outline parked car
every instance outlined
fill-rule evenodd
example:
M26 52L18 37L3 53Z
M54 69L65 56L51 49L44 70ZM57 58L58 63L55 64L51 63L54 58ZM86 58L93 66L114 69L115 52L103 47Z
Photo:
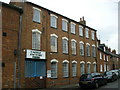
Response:
M115 72L107 71L109 72L106 72L103 74L104 76L107 80L109 82L117 80L117 76Z
M98 88L99 86L107 84L107 82L106 78L105 78L99 73L91 73L87 74L83 74L80 78L79 80L79 84L80 88L91 87Z
M113 72L118 76L116 77L120 78L120 70L115 69L117 70L112 70L109 72Z

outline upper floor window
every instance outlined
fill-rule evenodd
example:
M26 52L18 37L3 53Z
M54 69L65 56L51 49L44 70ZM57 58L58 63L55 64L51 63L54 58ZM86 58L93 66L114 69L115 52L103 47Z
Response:
M51 34L51 52L57 52L57 40L58 36L55 34Z
M92 40L95 40L95 32L93 31L91 32L92 38Z
M68 53L68 38L66 37L62 37L62 47L63 53L69 54Z
M40 23L40 12L41 10L37 8L33 7L33 21Z
M86 43L86 55L89 56L90 56L90 44L88 43Z
M72 54L74 54L75 56L76 52L76 40L72 39L71 41L72 49Z
M51 78L57 78L58 66L58 60L54 59L52 60L51 61Z
M50 16L50 23L51 27L57 28L57 19L58 17L52 14L50 14L51 18Z
M106 58L104 53L104 55L104 61Z
M75 28L76 24L72 22L71 23L71 33L74 34L75 34Z
M83 27L81 26L79 26L79 35L82 36L83 36Z
M108 60L108 55L107 57L107 62Z
M87 28L85 28L86 36L86 38L89 38L89 29Z
M84 42L81 41L80 44L80 55L83 56L84 54Z
M64 60L63 63L63 77L68 77L69 76L69 72L68 65L69 61L68 60Z
M95 45L92 45L92 57L96 57L96 49Z
M77 62L76 61L72 61L72 76L76 76L77 74Z
M68 21L64 19L62 19L62 30L64 31L68 31Z
M102 59L102 53L100 51L100 59Z
M39 30L35 29L36 30L32 30L32 49L35 49L40 50L40 45L41 47L40 43L40 39L41 33Z

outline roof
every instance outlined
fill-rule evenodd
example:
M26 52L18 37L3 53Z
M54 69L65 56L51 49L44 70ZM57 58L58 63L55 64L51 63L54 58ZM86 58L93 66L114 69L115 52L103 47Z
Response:
M1 5L2 3L2 7L3 6L13 9L17 11L21 14L23 13L23 9L20 7L19 7L9 4L2 2L0 2Z
M41 6L28 1L25 3L28 3L35 6L43 9L48 11L49 13L53 13L60 16L65 17L63 18L70 20L68 21L72 21L81 25L84 27L88 28L95 31L98 31L88 26L74 20L60 14L48 9Z
M108 51L104 51L102 48L98 47L98 51L99 50L104 53L115 57L120 57L118 55Z

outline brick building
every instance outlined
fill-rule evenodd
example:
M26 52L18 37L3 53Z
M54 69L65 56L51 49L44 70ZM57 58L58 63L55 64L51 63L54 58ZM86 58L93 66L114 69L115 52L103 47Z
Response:
M14 67L18 60L17 61L18 56L16 52L18 49L18 35L20 27L20 15L22 12L22 10L18 7L12 5L4 4L6 3L1 3L2 7L1 9L2 19L2 26L0 28L1 28L0 32L1 30L1 41L0 43L2 48L1 52L2 50L1 62L0 60L2 67L2 82L1 86L2 84L4 88L13 88L14 84L14 79L15 73L14 71L18 72L18 67L14 68L16 67ZM17 79L16 77L16 81L17 83Z
M117 69L119 69L118 62L118 55L117 55L115 50L111 51L111 48L108 48L105 44L101 44L99 39L98 41L98 45L97 58L97 66L98 72L102 73L106 71Z
M3 51L2 55L3 71L3 85L2 83L3 88L11 88L15 87L22 88L45 88L58 87L58 86L74 84L78 83L79 78L81 74L86 73L97 72L97 60L99 56L98 55L97 51L101 51L97 49L97 43L96 30L86 25L86 22L83 16L80 20L80 22L78 22L74 20L57 13L35 4L30 2L18 3L20 2L10 2L10 4L8 4L2 3L2 16L3 22L2 31L3 35L2 37L3 41L2 45ZM9 71L12 73L7 74L5 74L9 72ZM8 17L9 14L12 17ZM22 12L23 9L23 14Z

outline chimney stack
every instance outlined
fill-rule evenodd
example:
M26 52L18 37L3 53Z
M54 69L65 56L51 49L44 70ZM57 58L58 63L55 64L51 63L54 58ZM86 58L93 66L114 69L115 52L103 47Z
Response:
M84 24L85 25L86 25L86 21L84 19L84 15L81 19L80 17L80 23Z
M112 53L116 54L116 50L114 50L116 49L112 50Z

